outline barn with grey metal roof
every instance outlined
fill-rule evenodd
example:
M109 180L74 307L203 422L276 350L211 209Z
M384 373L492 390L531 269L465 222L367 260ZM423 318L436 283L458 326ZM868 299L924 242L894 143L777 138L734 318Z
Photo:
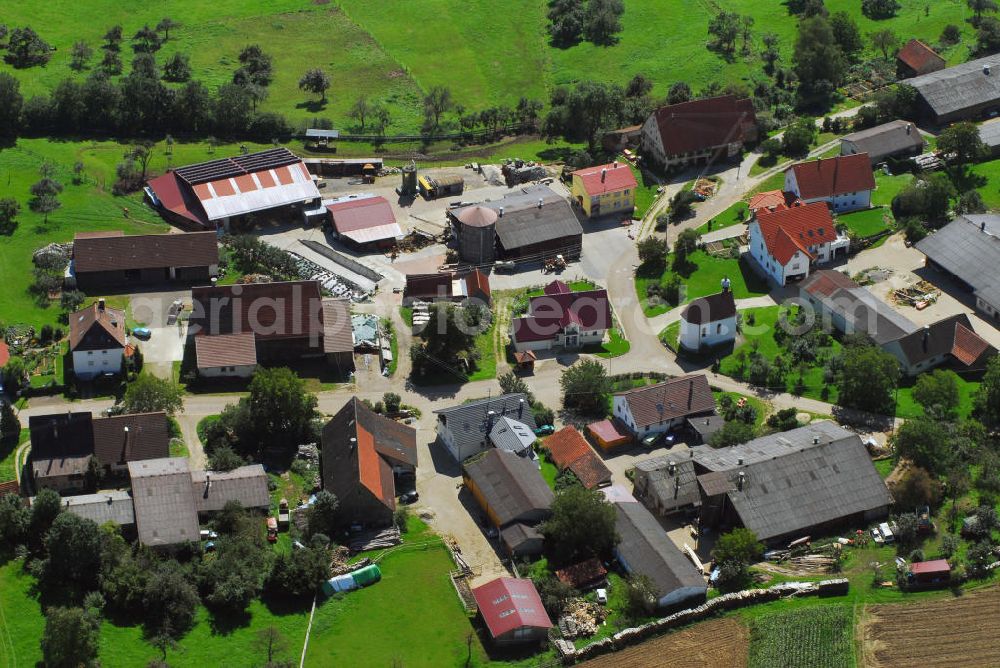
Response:
M841 140L841 155L867 153L872 164L877 164L889 157L915 155L921 152L925 142L917 127L906 120L894 120L887 123L846 135Z
M924 112L934 123L943 124L966 119L972 119L1000 107L1000 54L994 54L935 72L901 81L916 89Z
M957 218L934 233L916 243L916 248L926 256L929 263L949 274L967 287L977 299L977 307L996 323L1000 318L1000 216L992 214L957 216Z
M91 520L100 525L110 521L122 527L128 528L135 524L135 519L132 496L126 491L115 490L101 493L78 495L64 497L63 501L65 510L83 518Z
M186 458L162 458L128 463L132 485L137 529L140 542L148 546L158 547L199 540L199 525L195 501L192 489L191 472Z

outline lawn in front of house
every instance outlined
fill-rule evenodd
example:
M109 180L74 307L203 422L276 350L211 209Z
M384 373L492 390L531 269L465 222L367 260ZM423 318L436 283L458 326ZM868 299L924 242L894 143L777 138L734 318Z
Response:
M473 665L480 665L486 661L485 652L449 578L449 572L455 567L443 543L417 519L411 517L403 548L388 551L378 563L383 578L378 583L342 596L318 601L305 663L310 666L424 666L431 667L464 665L469 649L467 640L472 632L471 650Z
M872 193L871 200L873 206L891 206L892 201L913 179L913 174L887 175L880 170L875 172L876 189Z
M925 413L922 406L912 397L914 380L904 378L897 392L896 411L897 417L906 418L922 417ZM969 381L958 376L959 404L957 411L959 417L965 419L970 416L974 405L974 397L980 385L978 381Z
M730 278L731 288L735 298L740 299L764 295L769 291L766 284L750 267L745 261L731 258L716 258L703 250L699 250L689 256L689 261L695 267L689 274L680 276L682 287L681 303L720 292L722 278ZM663 302L651 304L647 294L647 287L652 284L666 284L675 273L669 266L659 277L637 276L635 280L636 290L646 316L653 317L671 310L672 306Z
M888 208L879 207L850 213L837 216L836 223L844 225L859 238L871 237L890 228L885 219L892 220L892 215Z
M784 306L774 306L741 310L743 343L720 361L719 373L740 380L744 380L750 356L756 346L757 351L772 363L779 354L789 364L782 383L768 389L780 392L793 392L799 381L799 367L791 363L791 357L787 348L776 340L775 333ZM831 336L829 347L818 349L818 360L802 365L802 396L832 403L836 403L837 387L824 381L824 362L831 356L838 354L842 348L841 343ZM824 387L828 394L824 397Z
M721 229L744 223L749 215L749 210L746 202L740 201L732 205L723 212L711 220L696 228L696 232L700 235Z
M602 343L600 347L602 351L595 354L599 357L608 359L620 356L626 354L630 349L630 342L625 338L622 330L618 328L613 328L608 331L608 340Z

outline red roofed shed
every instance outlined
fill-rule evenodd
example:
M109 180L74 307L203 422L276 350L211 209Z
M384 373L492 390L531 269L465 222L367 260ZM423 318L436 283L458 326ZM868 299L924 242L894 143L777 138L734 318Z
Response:
M916 39L912 39L897 53L897 70L900 78L908 78L926 74L944 69L946 61L925 43Z
M502 577L476 588L472 592L477 604L479 613L487 627L494 642L499 645L543 641L552 625L539 596L531 580Z

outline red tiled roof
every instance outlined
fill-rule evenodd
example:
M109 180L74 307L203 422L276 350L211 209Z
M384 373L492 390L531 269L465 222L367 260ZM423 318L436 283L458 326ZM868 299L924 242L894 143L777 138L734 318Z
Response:
M606 569L598 558L593 558L588 560L574 564L565 568L555 571L556 577L561 581L570 586L578 589L585 585L589 585L593 586L595 582L601 581L606 577L607 573Z
M574 177L580 177L584 190L588 195L593 196L629 189L637 188L637 182L628 164L616 162L582 169L572 173Z
M796 251L800 251L812 258L807 246L836 240L836 232L828 206L823 201L808 204L772 212L765 209L759 210L756 215L769 254L784 266L794 256Z
M787 208L785 193L781 190L773 190L756 194L749 200L748 207L751 212L755 212L759 209L763 208L768 209L782 209Z
M478 609L494 639L516 629L525 627L547 629L552 627L541 600L531 580L503 577L494 580L472 590Z
M553 338L571 323L577 324L582 331L606 330L611 327L612 320L610 302L605 289L577 292L561 293L550 293L532 298L529 305L529 315L513 319L513 337L519 342L548 340Z
M100 309L97 301L89 306L69 315L70 337L70 349L74 351L78 349L91 350L117 347L124 348L127 344L127 337L125 331L125 315L123 311L107 307Z
M515 361L520 364L536 361L537 360L537 356L534 351L527 350L514 353Z
M197 365L199 369L229 366L253 366L257 365L256 340L253 332L213 336L194 336Z
M978 358L990 348L990 344L974 332L960 323L956 323L955 328L955 335L953 347L951 353L960 361L967 366L973 365Z
M166 209L203 227L209 227L209 222L202 208L198 199L173 171L171 171L148 181L148 186L155 194L161 205Z
M563 294L570 293L571 291L570 287L564 282L560 280L555 280L544 286L543 293L547 295Z
M607 443L629 438L628 434L620 432L613 421L609 419L605 420L588 425L587 428L592 435Z
M944 68L945 60L926 44L916 39L912 39L897 53L897 58L919 75Z
M751 99L737 99L733 94L719 97L696 100L662 107L653 112L659 131L664 151L668 156L698 151L744 141L749 130L757 123Z
M809 294L826 297L830 296L839 289L851 289L859 286L846 275L838 271L825 269L814 272L806 279L801 284L800 288Z
M360 483L385 505L390 508L395 508L394 489L391 468L379 455L376 449L373 435L359 424L357 428L357 441L359 476Z
M705 374L692 374L672 379L653 385L620 392L615 395L624 397L637 429L680 417L715 412L715 402Z
M20 495L20 486L17 480L9 480L11 481L0 482L0 496L9 494Z
M482 296L487 300L491 300L491 289L488 276L478 270L475 270L463 277L466 283L468 297Z
M849 193L874 189L876 185L868 153L857 154L819 159L794 165L790 168L794 173L799 192L799 197L803 199L811 199L834 196Z
M10 351L8 346L5 341L0 340L0 368L3 368L8 362L10 358Z
M581 433L574 426L566 426L545 439L543 445L550 453L553 461L560 470L569 468L587 489L591 489L611 483L611 472L586 441Z

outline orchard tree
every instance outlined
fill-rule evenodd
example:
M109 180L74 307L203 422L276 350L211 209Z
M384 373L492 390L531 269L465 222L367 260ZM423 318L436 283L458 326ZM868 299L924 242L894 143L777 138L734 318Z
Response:
M955 417L960 401L959 378L955 372L948 370L936 369L930 372L919 375L912 391L913 398L924 408L925 414L938 416L951 419Z
M326 91L330 88L331 80L329 76L320 68L312 68L305 72L299 81L299 89L305 91L321 95L321 103L326 103Z
M193 625L194 617L199 601L198 593L189 574L178 561L168 560L160 563L150 574L146 583L143 597L144 619L147 633L151 636L163 635L177 638L184 634Z
M29 208L33 211L44 215L44 221L47 225L48 215L61 207L61 203L58 198L63 189L63 185L58 181L54 179L55 167L52 163L46 161L38 168L41 179L30 187L31 198L29 202Z
M858 54L863 50L864 46L860 31L856 22L850 14L844 11L840 11L831 16L830 21L835 40L841 51L848 59L855 60Z
M105 43L102 48L109 51L119 51L121 43L123 39L123 29L121 25L115 25L106 32L103 37Z
M0 137L12 137L16 135L22 124L22 113L24 105L24 100L20 90L19 80L9 73L0 71Z
M862 13L868 18L874 20L886 19L894 16L901 6L897 0L862 0L861 5Z
M620 19L624 12L624 4L622 0L588 0L583 15L583 32L587 39L595 45L606 46L616 43L616 34L622 30Z
M137 379L129 384L119 406L122 413L129 414L147 413L163 411L171 416L183 408L183 390L175 383L147 373L139 375Z
M241 67L234 72L233 83L242 86L247 86L251 85L265 88L269 86L273 78L273 60L271 56L263 51L259 45L251 44L243 48L238 57Z
M348 117L355 119L359 123L361 131L364 132L366 124L366 120L370 115L372 111L372 107L369 103L366 95L361 94L352 106L348 113Z
M161 48L161 41L158 33L147 24L133 35L132 39L134 51L142 53L154 53Z
M890 415L894 407L894 396L901 374L898 361L894 356L874 346L861 345L845 347L843 355L843 365L839 374L838 391L838 403L842 406L880 415Z
M169 41L169 30L178 28L181 24L168 17L164 17L156 26L155 29L157 33L163 32L163 42Z
M572 366L564 371L560 379L560 384L563 391L563 400L564 406L577 410L585 414L597 415L602 414L607 410L607 397L610 390L610 384L605 367L600 362L590 359L586 359L581 362Z
M449 111L454 107L454 103L450 89L442 86L433 86L424 98L424 103L425 113L428 117L433 119L433 126L436 130L440 125L440 119L443 114Z
M974 414L986 427L992 430L1000 429L1000 356L993 356L987 364L987 369L976 392L974 399Z
M972 20L973 25L978 25L984 13L996 13L1000 7L994 0L967 0L968 7L974 12L973 21Z
M888 60L890 52L895 52L899 44L899 38L891 29L882 29L877 31L872 32L869 36L873 47L882 53L883 59Z
M45 665L49 668L76 668L96 665L99 651L100 619L95 612L76 607L51 607L46 612L46 622L44 632L40 642Z
M572 485L559 492L553 500L551 517L540 526L545 539L546 550L555 564L571 564L593 557L608 559L619 539L615 529L616 515L615 509L599 490L589 490L580 485Z
M191 76L191 68L188 55L177 52L163 65L163 78L168 81L175 82L185 82L189 80Z
M980 136L978 128L975 124L966 121L953 124L941 132L938 138L938 150L947 156L954 156L951 161L962 167L979 160L986 156L987 148Z
M16 68L26 68L47 63L51 57L52 49L31 27L27 26L22 28L16 28L12 30L7 42L7 52L4 57L4 61Z
M85 42L81 40L74 43L71 49L71 60L70 67L77 71L81 71L86 68L87 64L93 55L93 49Z
M692 100L692 91L690 87L686 82L679 81L674 83L673 83L668 91L667 100L670 105L686 102Z
M4 198L0 198L0 235L11 236L17 228L18 223L16 219L20 211L20 204L13 198L8 197Z

